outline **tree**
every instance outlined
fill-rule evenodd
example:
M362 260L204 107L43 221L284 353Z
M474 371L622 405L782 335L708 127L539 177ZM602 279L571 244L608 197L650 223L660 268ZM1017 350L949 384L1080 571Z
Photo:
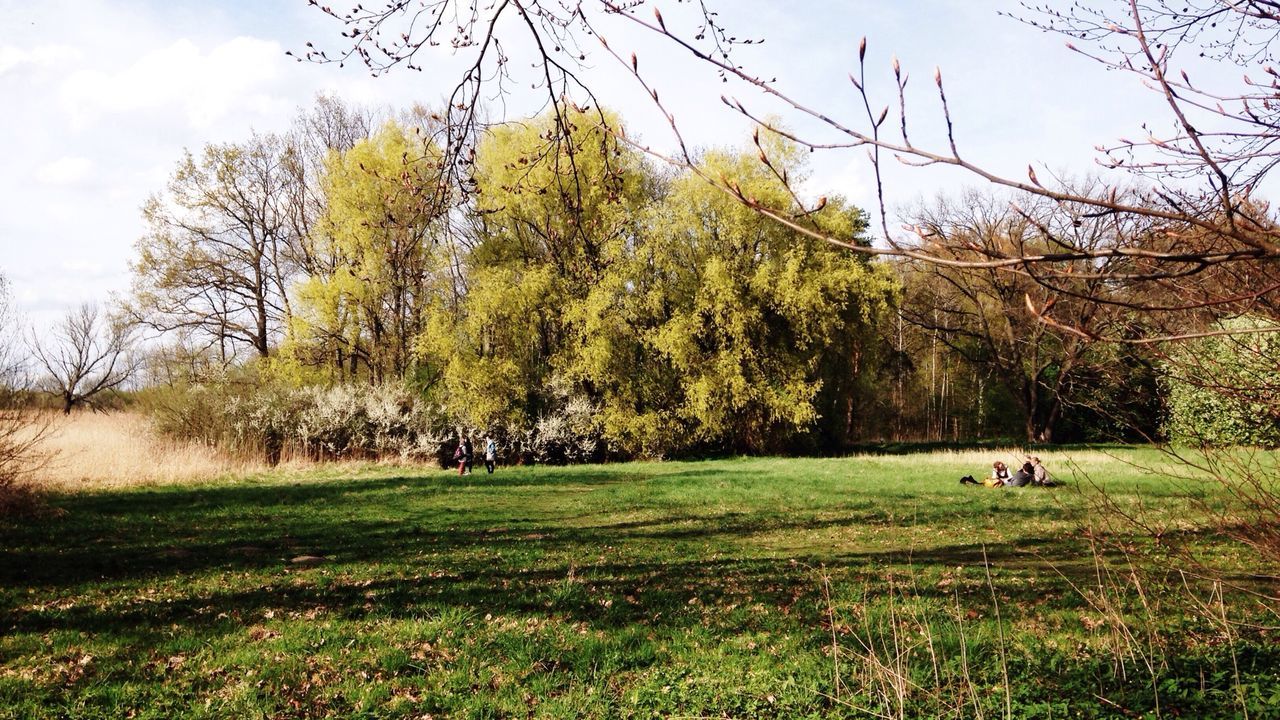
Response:
M439 159L422 130L391 122L369 139L357 141L348 151L330 153L322 180L325 208L307 242L313 257L326 257L327 266L300 282L296 291L300 308L290 329L293 354L311 345L320 346L324 355L332 359L340 373L346 368L355 377L362 366L373 381L405 377L414 364L414 344L422 330L435 280L447 269L448 261L438 245L447 217L449 191L441 187Z
M139 387L180 387L219 379L225 376L228 369L220 357L190 330L180 329L166 334L165 340L151 343L142 350L137 378Z
M1089 337L1107 334L1126 320L1116 307L1096 300L1109 290L1101 277L1113 274L1110 265L1124 262L1117 257L1091 262L1079 261L1051 280L1043 280L1033 264L1019 272L921 263L901 265L908 296L902 307L903 318L931 333L974 367L982 368L995 383L1004 385L1020 407L1027 442L1049 442L1066 405L1095 390L1081 385L1103 354ZM1103 250L1131 232L1112 218L1095 218L1086 208L1055 205L1024 194L1012 199L970 191L958 200L939 199L935 205L918 209L911 220L923 239L922 250L961 262L986 256L1052 252L1060 238L1068 238L1071 246ZM1054 323L1044 322L1036 308L1053 308ZM1065 278L1073 271L1082 279L1068 283Z
M1280 448L1280 346L1276 335L1243 334L1201 338L1170 348L1166 362L1169 397L1168 434L1173 441L1190 445L1239 445ZM1266 326L1270 320L1246 316L1219 323L1222 330L1246 330Z
M162 332L183 328L198 332L227 364L243 346L259 357L267 357L290 313L287 286L294 272L290 249L296 245L289 197L295 195L292 149L278 135L255 135L243 144L207 145L198 159L188 152L171 177L166 195L151 197L142 210L150 232L137 242L138 256L131 265L134 275L135 313L140 321Z
M19 352L20 323L13 303L8 280L0 274L0 516L10 511L24 499L25 495L18 486L19 482L40 467L46 457L40 444L48 432L48 422L23 406L22 395L26 387L24 362Z
M759 452L793 449L794 438L820 424L833 450L849 442L858 377L876 346L873 337L895 298L896 283L886 270L808 239L769 221L713 189L691 173L674 178L664 197L646 211L642 234L578 306L567 312L574 335L565 371L601 400L606 433L627 450L649 454L701 445L723 450ZM742 192L774 200L788 191L778 176L803 176L803 156L794 146L766 133L749 152L708 151L700 163L700 172L737 177ZM866 225L861 212L831 198L811 220L819 227L854 240ZM772 170L755 161L761 147L770 154Z
M23 384L23 372L25 363L19 353L20 345L20 335L19 322L12 298L9 280L0 274L0 406L7 407L13 406L17 392Z
M612 268L635 246L640 230L639 219L652 196L652 179L640 156L600 128L583 110L570 110L563 114L549 112L531 122L494 129L478 146L474 165L474 191L467 211L473 221L455 249L461 270L455 297L442 296L420 346L424 361L439 369L444 397L480 426L501 420L527 426L562 404L563 396L590 389L574 388L562 371L576 351L572 318L592 289L607 281Z
M561 324L552 299L557 297L555 276L548 267L471 267L466 294L453 312L442 301L429 313L426 326L417 343L421 360L431 368L437 381L432 392L454 416L473 427L522 429L530 426L544 413L551 410L550 390L553 382L552 360L562 349Z
M45 391L59 398L64 415L81 405L95 406L100 396L115 390L128 381L138 367L138 361L133 352L133 326L125 320L105 316L95 305L86 303L67 313L48 338L32 336L31 348L37 364L43 372L42 384Z
M290 222L290 259L292 264L308 277L332 277L339 258L328 251L332 246L331 239L323 235L322 219L328 211L328 202L324 182L331 156L349 151L360 141L368 139L377 127L374 113L367 109L350 105L337 98L327 95L318 95L312 107L301 112L295 117L293 128L285 139L289 149L285 166L292 180L281 188L286 195Z
M299 112L289 133L283 137L287 146L284 167L291 180L280 188L289 220L288 264L291 271L289 293L296 297L299 284L333 283L343 260L324 220L329 210L329 198L325 186L328 169L334 158L352 149L358 143L371 137L376 126L376 113L366 108L351 105L334 96L317 95L313 105ZM343 379L358 372L359 358L352 355L346 335L322 332L304 315L315 309L303 307L290 317L280 365L303 370Z
M797 192L784 194L772 205L742 192L737 178L700 175L709 185L764 216L810 237L856 253L902 257L933 264L1016 273L1031 265L1040 266L1041 283L1077 282L1080 262L1144 257L1141 265L1108 264L1118 294L1094 297L1096 302L1121 303L1142 311L1204 308L1202 299L1172 304L1131 288L1189 277L1214 266L1272 264L1280 259L1280 236L1259 204L1248 202L1274 165L1277 131L1271 99L1280 84L1266 66L1280 27L1280 16L1270 2L1211 0L1190 4L1128 2L1126 11L1085 1L1060 12L1055 5L1027 8L1024 22L1069 36L1107 68L1139 75L1165 102L1170 115L1143 128L1172 127L1166 134L1144 129L1143 138L1103 148L1107 164L1121 173L1134 172L1144 181L1133 190L1128 175L1093 184L1084 193L1028 169L1026 177L1004 176L963 155L956 139L941 70L932 78L946 140L939 148L915 144L907 130L921 119L907 116L917 99L907 91L907 73L895 59L892 64L893 97L882 99L871 94L865 38L858 51L858 65L851 77L863 101L853 115L800 102L762 73L737 62L730 56L736 45L758 41L751 29L726 30L727 21L707 6L671 2L594 0L481 3L470 0L435 0L420 4L324 11L344 24L344 47L332 55L315 47L300 58L320 62L362 61L377 74L402 65L416 70L415 58L423 48L449 43L472 60L452 95L447 125L470 128L486 82L500 92L518 63L506 51L520 35L549 102L559 113L573 104L600 105L582 74L602 17L614 17L667 42L671 51L716 70L731 85L724 99L730 110L782 134L810 152L868 152L869 172L881 194L878 217L883 242L859 245L807 222L815 203ZM880 163L893 157L912 165L956 167L978 180L1144 226L1138 234L1101 247L1075 246L1070 235L1055 237L1051 250L987 251L959 259L948 248L894 231L883 197ZM645 78L641 60L606 42L590 52L617 59L669 120L676 151L664 155L613 130L619 139L687 171L697 172L698 157L685 143L674 112ZM1196 57L1197 51L1210 62L1239 64L1252 70L1241 86L1213 88L1195 84L1175 63ZM762 93L791 114L774 122L732 95L735 86ZM1126 333L1104 339L1133 343L1186 332L1150 323L1142 338ZM1154 236L1174 238L1197 232L1212 240L1193 245L1149 243ZM466 143L445 144L447 157L466 158ZM1052 308L1036 307L1033 314L1052 321ZM818 128L801 136L783 126ZM662 10L684 22L665 21Z

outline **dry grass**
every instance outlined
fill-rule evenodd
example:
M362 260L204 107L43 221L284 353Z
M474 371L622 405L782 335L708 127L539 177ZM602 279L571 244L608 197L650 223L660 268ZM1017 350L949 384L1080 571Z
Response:
M52 455L52 459L33 481L38 488L59 491L163 484L210 479L233 473L243 473L266 469L260 461L233 457L216 449L197 443L175 441L155 435L145 415L127 412L99 413L81 412L66 416L59 414L52 418L52 431L40 446Z

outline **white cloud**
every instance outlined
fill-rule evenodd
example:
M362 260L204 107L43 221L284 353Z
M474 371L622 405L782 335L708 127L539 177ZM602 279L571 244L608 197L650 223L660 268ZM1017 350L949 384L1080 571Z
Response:
M61 94L63 104L77 127L85 127L104 114L122 114L141 111L167 110L181 112L193 128L206 128L242 108L260 112L275 108L276 102L269 91L287 59L276 42L241 36L228 40L205 53L192 41L184 38L146 54L124 69L114 72L91 69L80 70L70 75L63 84Z
M79 182L87 178L93 169L93 163L90 159L83 157L63 157L40 167L36 172L36 178L40 183L48 185L71 185Z
M856 156L840 164L830 162L818 164L809 180L804 184L803 189L808 196L818 196L830 194L838 194L860 207L870 210L878 200L875 191L867 179L872 170L864 157Z
M43 45L30 50L26 50L13 46L0 47L0 77L10 72L15 72L24 65L47 66L68 62L73 62L81 57L81 52L72 46L62 45Z
M27 54L23 51L14 47L7 46L5 47L0 47L0 75L2 75L27 61Z
M101 277L105 272L104 267L101 263L88 260L76 260L71 259L60 262L59 269L63 274L76 275L88 277Z

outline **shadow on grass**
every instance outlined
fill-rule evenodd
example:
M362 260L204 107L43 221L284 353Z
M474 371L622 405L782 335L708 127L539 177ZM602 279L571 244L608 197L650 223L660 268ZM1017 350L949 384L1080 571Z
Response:
M209 590L208 583L176 597L155 597L140 588L119 590L122 596L101 604L82 598L39 608L9 609L7 626L13 631L42 633L47 631L110 632L163 636L177 626L202 634L236 633L265 617L307 614L348 620L428 618L453 608L488 614L554 616L610 630L629 625L683 627L707 623L701 607L758 603L781 613L812 616L811 626L819 627L822 610L818 602L821 582L815 566L786 559L717 559L605 562L576 566L572 563L530 568L493 563L501 544L488 546L494 556L455 563L447 569L433 562L402 560L392 572L362 573L364 563L340 562L317 568L293 569L261 578L232 580L240 586ZM995 591L1007 602L1020 603L1045 599L1019 576L1023 569L1047 570L1046 561L1007 545L984 546L965 544L937 548L926 553L874 552L845 554L822 561L822 571L864 589L864 599L882 596L889 590L883 581L885 571L927 571L929 566L950 567L987 560L993 566ZM935 587L930 580L914 591L912 596L946 605L954 599L954 589ZM1090 563L1074 559L1056 569L1085 580L1091 571ZM979 582L966 591L986 603L990 589ZM182 562L167 566L172 583L182 583Z
M574 494L576 482L559 482L555 494L537 496L543 506L485 509L466 506L478 487L452 485L435 478L398 478L285 485L253 485L140 491L63 497L61 506L66 516L41 519L0 532L0 582L17 586L74 587L80 584L162 578L211 571L275 570L284 568L293 555L319 555L339 563L396 566L427 554L447 557L448 563L489 562L491 557L589 555L597 549L625 542L645 556L669 554L680 543L745 540L758 536L858 528L914 527L918 520L890 513L875 499L854 499L822 508L822 516L775 510L697 514L640 506L628 508L651 516L612 522L607 511L567 514L560 510L561 494ZM1061 514L1060 508L982 507L977 512L1002 514L1001 522ZM833 552L820 549L803 555L818 559ZM1056 539L1044 538L1043 544L1069 549ZM685 560L678 549L672 561Z
M1029 574L1053 579L1058 572L1082 583L1094 574L1093 558L1078 541L1044 535L993 544L959 536L917 550L816 547L790 557L761 557L751 551L756 535L817 533L848 527L909 527L916 521L886 513L884 501L852 500L801 513L778 508L703 513L624 504L586 513L566 507L566 499L584 485L633 482L631 473L605 469L538 477L528 472L461 485L446 474L289 484L247 484L103 493L58 498L66 516L0 527L0 609L6 629L22 632L60 630L162 635L176 625L214 634L239 632L269 611L346 618L422 618L453 608L479 613L552 615L604 627L635 625L687 626L706 623L701 606L758 604L813 616L811 627L821 627L817 566L876 595L887 592L883 578L887 568L932 574L991 563L996 593L1014 603L1043 602L1043 591L1024 582ZM725 473L723 469L693 467L647 477L645 482L688 482ZM953 601L955 591L924 584L917 596L944 603ZM306 569L290 566L289 557L306 554L326 556L322 566ZM1061 509L1014 507L1008 513L1040 517ZM163 603L148 595L159 584ZM977 597L991 591L983 584L973 590ZM50 604L50 594L70 601ZM45 599L30 605L29 593ZM632 512L650 515L615 519Z

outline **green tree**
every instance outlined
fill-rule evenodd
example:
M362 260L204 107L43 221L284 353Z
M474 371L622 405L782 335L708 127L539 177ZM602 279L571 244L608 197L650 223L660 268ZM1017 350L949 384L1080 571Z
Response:
M637 241L638 218L651 199L652 176L640 157L600 127L598 117L582 109L560 114L552 112L530 122L500 127L484 138L478 149L474 169L474 203L470 210L470 233L456 248L462 270L456 298L439 296L439 311L420 340L424 362L438 370L442 378L441 399L471 424L533 423L575 389L566 386L563 370L573 352L571 323L576 309Z
M1272 326L1272 322L1262 318L1246 316L1222 321L1215 326L1216 331L1228 331L1232 334L1199 338L1170 348L1165 364L1168 404L1167 431L1172 441L1195 445L1242 445L1280 448L1280 339L1273 333L1258 333L1253 331Z
M439 152L421 130L390 121L370 139L358 141L348 151L330 153L322 183L326 206L308 243L313 255L328 258L326 271L310 275L295 287L298 309L290 328L289 357L307 364L319 364L312 355L318 354L351 377L366 373L374 382L406 376L414 367L414 344L424 328L424 313L442 276L446 275L449 259L439 244L447 214L448 192L442 185Z
M842 401L821 397L824 387L848 394L854 389L841 381L855 374L856 355L875 350L874 331L893 303L897 285L886 269L771 221L694 174L675 177L666 196L648 210L643 237L611 275L593 287L584 304L570 314L577 334L570 374L602 399L605 428L612 439L635 452L647 453L699 444L742 451L776 450L821 420L845 423L846 417L822 417L820 408L833 409ZM705 175L734 177L742 194L769 203L787 203L789 192L779 175L801 180L805 167L799 150L775 136L761 138L767 165L752 153L709 152L698 167ZM863 213L836 199L803 221L851 242L862 242Z

